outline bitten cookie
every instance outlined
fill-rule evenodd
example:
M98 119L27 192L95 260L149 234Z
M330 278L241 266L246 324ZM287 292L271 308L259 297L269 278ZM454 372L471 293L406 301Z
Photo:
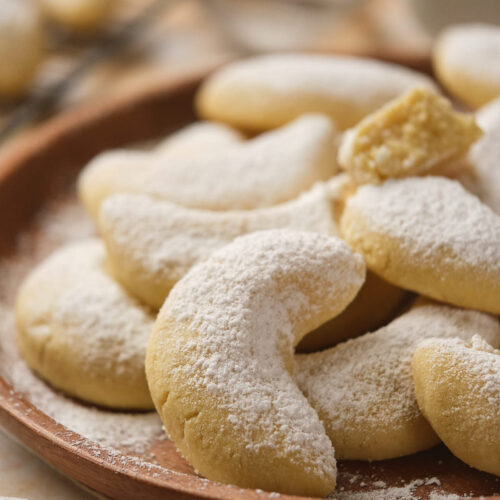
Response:
M414 86L436 88L430 78L405 67L373 60L339 55L280 54L255 57L229 64L215 73L204 82L196 98L196 102L199 113L206 118L222 121L238 128L260 131L278 127L306 113L323 113L333 118L341 130L351 127L367 115Z
M78 185L80 198L92 217L97 221L99 206L105 198L118 193L130 193L145 194L191 208L214 210L243 210L265 207L291 200L310 188L317 182L327 180L337 172L335 137L336 131L331 121L323 115L305 116L282 128L244 142L238 147L232 147L217 152L201 150L199 155L170 158L138 152L110 152L100 155L90 162L81 174Z
M496 346L500 346L500 324L497 318L483 313L419 301L414 308L380 330L348 341L330 349L321 352L296 356L297 365L296 380L310 403L316 410L335 448L337 459L376 460L393 458L418 452L436 445L439 439L419 410L414 392L411 367L412 355L418 343L423 339L431 337L458 337L468 341L478 332ZM453 405L451 394L443 406Z
M243 236L216 252L206 261L194 267L172 290L158 316L147 351L146 372L153 399L167 431L183 455L201 474L210 479L242 486L299 495L323 496L334 490L336 477L334 450L317 415L300 391L291 374L294 362L293 348L306 333L342 311L363 284L365 269L362 261L342 240L312 233L283 230L270 230Z
M500 26L481 24L466 24L452 26L444 31L436 41L433 51L433 58L434 68L437 76L446 89L473 107L479 107L500 95Z
M489 345L490 339L482 340L480 330L471 343L458 339L430 339L419 345L413 357L413 375L418 405L436 432L453 454L471 466L484 471L500 476L500 352Z
M126 294L105 271L104 246L96 239L67 246L55 253L31 272L22 285L18 294L16 309L18 332L18 344L22 355L30 367L55 387L71 395L89 402L113 408L148 409L153 407L146 380L144 366L145 351L154 320L152 313Z
M467 192L458 182L439 177L414 177L400 180L390 180L378 186L365 185L359 188L356 194L347 200L341 223L341 231L347 242L364 257L368 268L395 285L450 304L500 314L500 217L473 195Z
M426 173L448 162L458 159L466 153L472 143L481 137L482 132L475 122L474 115L456 112L452 109L450 101L425 88L413 88L364 119L354 128L345 133L339 150L338 159L339 163L353 178L359 184L380 182L389 178L397 178Z

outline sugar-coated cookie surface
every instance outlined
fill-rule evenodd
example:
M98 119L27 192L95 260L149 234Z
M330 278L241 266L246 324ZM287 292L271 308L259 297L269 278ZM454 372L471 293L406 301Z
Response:
M418 343L423 339L431 337L458 337L469 341L477 332L496 346L500 346L500 324L497 318L483 313L430 303L423 301L382 329L348 341L330 349L321 352L296 356L297 365L296 376L298 384L319 416L335 448L337 459L380 460L411 454L434 446L440 441L419 410L414 392L411 367L411 358Z
M478 332L471 343L458 339L431 339L418 346L413 358L413 375L418 403L422 411L436 432L453 454L471 466L484 471L500 476L500 351L493 348L490 340L481 338L482 332Z
M466 187L470 188L482 201L493 209L498 214L500 214L500 99L497 99L480 109L477 114L477 121L485 133L482 138L475 144L471 147L467 159L473 170L466 182Z
M162 155L162 157L169 157L183 155L200 155L200 152L206 151L206 152L226 149L238 144L244 140L244 136L238 131L228 126L221 123L206 121L195 122L170 135L155 147L154 152Z
M154 314L127 295L124 291L104 270L105 257L103 244L96 240L88 240L62 248L33 270L22 285L17 297L16 310L19 348L28 365L52 385L71 395L92 403L115 408L148 409L153 407L145 376L144 361L146 346L154 321Z
M481 24L465 24L463 25L456 25L446 29L438 38L433 49L433 62L436 75L447 90L473 107L478 107L500 96L500 26Z
M170 201L186 207L213 210L243 210L269 206L291 200L320 181L326 180L336 173L336 130L331 120L321 115L307 115L284 127L244 142L238 147L225 148L215 152L201 150L199 155L170 158L138 152L109 152L98 156L85 168L79 179L79 195L84 205L95 220L97 220L99 206L106 197L118 193L132 193L145 194Z
M196 266L173 288L159 314L147 349L146 372L153 400L169 434L186 459L206 478L241 486L300 495L323 496L334 490L336 477L334 450L317 415L300 391L291 374L294 362L293 347L308 332L342 311L363 284L365 269L361 258L339 239L313 233L284 230L269 230L243 236L216 252L206 261Z
M500 314L500 217L473 195L467 192L458 182L439 177L412 177L404 179L387 181L381 185L366 185L359 188L356 194L348 199L341 221L341 231L347 242L364 257L367 267L391 283L443 302L493 313Z
M365 118L354 128L345 133L339 150L338 159L339 163L352 177L359 184L380 182L388 178L396 178L425 173L452 159L458 158L466 152L471 144L481 137L481 130L475 122L474 115L453 111L450 102L430 89L417 87L408 91Z
M286 228L334 235L338 233L335 214L335 201L340 198L344 180L335 178L325 183L321 183L295 200L271 207L245 211L210 211L191 209L142 195L115 195L105 200L101 207L98 226L106 246L113 275L135 296L154 307L159 308L173 286L193 265L206 259L216 250L239 236L260 230L280 228Z
M342 130L353 126L364 117L400 94L415 86L436 87L431 79L422 74L404 67L374 60L338 55L280 54L255 57L229 64L215 73L204 82L197 96L197 108L202 116L224 122L243 129L264 130L279 127L305 113L323 113L331 116Z

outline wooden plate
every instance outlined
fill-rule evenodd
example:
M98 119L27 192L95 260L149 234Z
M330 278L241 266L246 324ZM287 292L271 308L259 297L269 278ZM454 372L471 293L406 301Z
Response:
M159 83L135 93L119 97L91 108L80 109L55 119L27 136L13 148L0 155L0 258L16 253L16 235L27 228L34 217L55 194L74 189L73 183L61 182L61 178L74 180L79 169L92 157L103 150L162 136L194 120L192 99L201 77L197 75L169 83ZM69 476L96 491L115 499L144 499L175 498L179 499L224 498L256 499L270 496L258 490L246 490L205 480L197 475L177 452L172 442L163 440L153 444L147 455L147 464L139 455L129 456L125 452L113 453L97 444L81 444L81 437L65 428L35 407L0 377L0 424L20 441L47 462ZM433 492L473 496L492 495L500 490L500 479L470 468L452 456L442 445L432 450L405 458L378 462L339 462L338 497L347 498L347 492L376 490L384 496L382 487L403 489L410 484L413 497L425 499ZM281 495L282 500L298 498ZM38 239L43 240L45 234L38 234ZM402 493L398 498L409 498Z

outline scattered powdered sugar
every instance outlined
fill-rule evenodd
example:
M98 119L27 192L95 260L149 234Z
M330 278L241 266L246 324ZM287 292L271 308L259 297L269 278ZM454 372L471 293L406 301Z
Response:
M119 413L86 406L55 391L32 373L20 357L15 340L16 325L13 310L17 289L30 270L53 251L70 241L86 238L93 234L92 225L74 199L59 199L38 217L30 231L21 234L18 241L18 251L14 256L0 259L0 373L16 392L21 393L39 409L69 429L81 435L84 443L92 449L92 441L106 448L125 448L138 453L148 450L152 442L164 436L160 420L155 412L143 413Z
M413 451L416 429L420 428L428 434L428 426L423 420L416 401L411 370L411 358L418 343L423 339L434 337L457 337L468 341L478 332L493 345L500 346L500 324L497 318L484 313L456 308L449 306L420 303L385 327L374 333L366 334L319 353L297 356L297 381L310 403L317 411L340 457L353 458L349 456L356 448L370 450L372 457L380 441L380 433L386 430L395 438L387 443L388 449L396 443L400 454ZM363 446L358 442L363 435Z
M329 477L336 473L332 447L317 416L305 399L285 367L283 355L291 357L294 344L318 321L324 320L338 312L352 299L363 282L365 264L341 240L311 233L282 230L258 232L238 238L192 269L173 289L160 313L157 325L168 319L171 331L157 334L152 352L168 349L170 358L174 360L168 379L180 401L185 392L199 391L203 398L198 398L197 405L201 415L211 411L203 405L214 404L228 414L226 422L220 422L222 432L241 437L234 445L240 453L255 455L262 449L274 449L276 454L301 467L307 473ZM193 336L178 335L187 324Z
M361 491L353 491L339 490L330 496L338 500L421 500L422 496L416 491L421 487L435 485L440 486L440 482L438 478L434 478L417 479L413 480L402 486L388 486L382 481L378 481L371 483L371 487ZM431 492L428 500L456 500L460 498L458 495L452 494L450 495Z
M363 186L347 201L347 209L360 213L373 232L379 232L397 240L403 247L409 261L432 261L433 257L447 251L447 260L458 266L466 265L475 269L487 269L492 276L500 272L500 217L463 188L459 183L442 177L432 176L428 177L414 177L398 180L390 180L379 186Z

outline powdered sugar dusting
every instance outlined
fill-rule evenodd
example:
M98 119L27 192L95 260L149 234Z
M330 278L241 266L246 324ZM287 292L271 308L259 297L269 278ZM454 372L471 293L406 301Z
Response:
M302 395L284 365L283 356L291 356L294 344L308 331L303 328L336 313L349 302L361 285L364 277L364 266L358 255L354 256L348 246L340 240L316 234L283 230L258 232L239 238L214 254L205 262L194 267L173 289L160 313L158 322L175 320L173 329L189 324L189 331L196 332L191 341L179 340L175 331L169 330L167 340L170 352L179 353L180 362L175 364L169 376L177 383L190 377L189 390L208 391L230 415L230 425L250 454L262 447L271 447L304 465L307 472L330 476L335 473L332 447L317 416Z
M43 362L35 361L35 368L58 387L65 388L69 393L93 400L97 397L109 405L142 408L151 404L144 369L145 348L151 332L155 316L153 312L129 296L104 270L105 262L104 246L97 238L65 246L54 253L32 272L21 287L18 300L18 322L24 346L28 352L43 352ZM68 383L65 376L61 381L61 373L70 373L78 379ZM98 384L102 392L97 395L95 389L89 389L90 384ZM61 359L60 349L65 350L66 358ZM53 376L53 365L59 369Z
M465 265L483 270L493 276L500 272L500 218L488 207L484 205L474 196L466 192L458 182L439 177L412 177L400 180L390 180L379 186L363 186L347 202L348 208L359 212L373 230L397 239L401 243L409 261L431 261L433 256L438 255L447 249L449 263L454 262L457 267Z
M115 195L107 199L101 206L99 225L109 253L119 274L122 269L137 269L143 282L172 284L182 277L193 265L206 259L212 253L238 236L260 230L276 228L288 228L331 235L337 234L337 230L334 201L345 181L344 177L340 180L334 179L326 184L319 184L296 200L273 207L248 211L211 212L185 208L168 202L141 195ZM123 277L122 282L127 283Z
M491 342L491 338L485 336L479 330L469 343L459 338L454 338L445 340L430 339L421 346L432 345L433 362L436 366L445 368L441 380L452 380L456 378L467 384L468 389L465 393L456 394L455 406L449 409L449 413L460 412L461 408L467 411L466 416L468 420L473 419L477 428L487 430L497 418L500 405L500 354L498 342ZM476 412L472 410L480 405L481 410Z
M322 115L308 115L300 118L286 127L260 136L237 147L201 157L186 158L186 161L168 161L159 156L153 160L153 167L145 178L139 192L147 193L192 208L223 210L232 209L250 209L272 205L290 200L319 181L326 180L336 173L335 133L330 120Z
M235 129L221 123L205 121L193 123L170 135L158 144L154 150L155 154L161 154L163 157L186 156L205 154L209 152L226 149L239 144L244 138L242 134Z

